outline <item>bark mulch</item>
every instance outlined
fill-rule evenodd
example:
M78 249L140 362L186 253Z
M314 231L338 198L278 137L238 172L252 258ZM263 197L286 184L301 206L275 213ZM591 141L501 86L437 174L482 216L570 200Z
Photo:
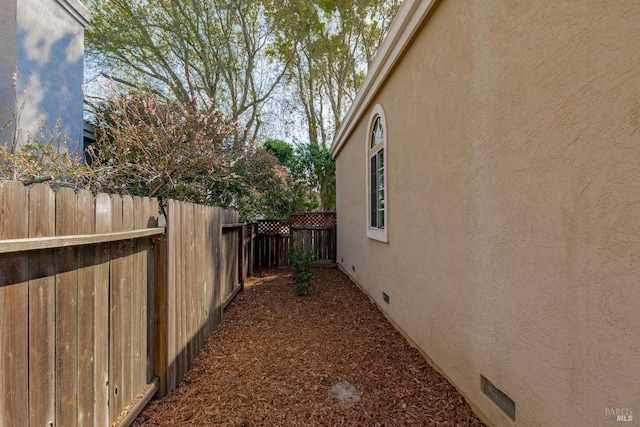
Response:
M338 269L315 269L310 296L297 297L288 270L261 271L246 283L245 288L227 308L222 325L210 336L181 385L170 395L149 405L136 420L134 426L453 426L483 426L463 398L449 382L429 366L417 350L411 347L370 300ZM352 385L360 398L359 402L338 401L330 390L345 381Z

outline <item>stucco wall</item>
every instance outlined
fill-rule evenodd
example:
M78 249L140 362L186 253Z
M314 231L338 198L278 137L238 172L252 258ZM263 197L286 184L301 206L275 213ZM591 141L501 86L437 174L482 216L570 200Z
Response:
M17 9L15 2L2 1L0 4L0 126L4 125L11 114L6 111L15 109L15 95L13 87L13 74L15 70L16 47L15 28ZM2 138L0 135L0 143Z
M20 120L22 139L38 134L40 123L44 121L45 139L49 138L57 125L67 136L68 149L76 152L82 133L83 103L82 83L83 77L84 27L88 24L89 12L79 0L13 0L2 6L0 19L3 25L2 34L5 38L0 46L0 53L4 62L10 66L0 68L0 105L3 111L14 106L16 97L21 103L25 90L28 96ZM17 85L14 93L12 78L13 73L17 73ZM12 16L6 13L11 8Z
M636 0L562 2L547 0L534 2L494 0L469 1L443 0L437 5L410 48L368 108L379 102L386 112L388 141L386 159L389 244L366 238L366 113L337 155L338 260L342 268L379 304L391 319L462 392L483 417L495 425L583 426L604 424L607 409L632 409L635 423L640 417L640 125L640 5ZM481 374L508 395L517 405L514 423L480 391ZM383 303L382 291L390 296L390 304Z

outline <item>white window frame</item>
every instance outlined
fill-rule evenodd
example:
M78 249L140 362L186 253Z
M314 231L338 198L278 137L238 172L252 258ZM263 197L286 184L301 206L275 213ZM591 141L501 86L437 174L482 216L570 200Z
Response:
M381 105L377 103L372 110L369 120L366 142L365 146L366 152L366 216L366 234L368 238L384 242L388 242L388 205L388 172L387 168L388 162L388 152L387 145L388 127L384 111ZM372 207L371 192L372 194L371 181L371 159L383 150L383 180L384 202L383 212L384 222L383 228L372 226ZM371 148L371 144L375 123L379 118L382 125L383 135L382 141Z

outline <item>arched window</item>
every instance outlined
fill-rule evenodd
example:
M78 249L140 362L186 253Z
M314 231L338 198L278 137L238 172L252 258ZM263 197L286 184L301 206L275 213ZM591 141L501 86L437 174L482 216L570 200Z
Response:
M368 160L367 173L368 177L367 200L368 209L367 218L367 236L371 238L387 242L387 205L386 200L387 196L386 173L386 168L385 163L387 134L386 123L383 110L380 105L376 105L373 110L370 121L367 144L367 156Z

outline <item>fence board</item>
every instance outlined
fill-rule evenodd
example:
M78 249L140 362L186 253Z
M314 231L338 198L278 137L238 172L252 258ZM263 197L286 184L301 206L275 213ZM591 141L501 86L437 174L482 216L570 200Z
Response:
M210 308L209 325L208 329L211 333L222 321L223 310L222 303L223 302L221 289L222 285L221 267L222 261L221 241L222 231L222 209L218 208L212 208L211 214L212 218L209 227L209 236L211 244L209 245L210 255L214 267L212 273L211 279L213 285L209 304Z
M31 255L29 265L29 369L29 419L31 425L55 425L55 407L54 403L55 385L55 255L53 250L44 250ZM49 186L45 184L40 184L33 187L29 194L29 237L55 236L55 195Z
M179 203L169 199L167 209L167 257L168 263L167 267L168 285L167 290L168 294L167 301L167 319L166 323L167 329L167 392L169 393L175 389L177 385L177 359L178 353L177 353L179 330L177 302L180 295L178 284L182 281L179 275L180 265L182 260L179 242L180 236L180 208Z
M94 420L94 402L96 398L95 381L95 358L96 349L94 344L95 340L95 331L97 327L95 320L95 305L96 297L95 288L96 282L95 269L95 250L87 248L78 252L78 304L77 327L78 338L77 405L77 417L78 425L87 425ZM77 218L78 234L95 234L95 209L93 195L88 191L80 191L77 195ZM106 300L100 300L102 304Z
M155 342L154 344L156 315L154 311L155 304L156 274L160 274L163 281L164 278L166 259L162 258L155 259L155 245L164 247L164 237L159 238L157 237L153 240L147 239L144 248L147 253L146 257L147 265L147 324L148 324L146 340L147 347L146 354L147 364L146 383L151 382L154 376L155 358ZM157 199L144 198L145 210L146 208L147 228L158 228L159 203ZM163 250L162 255L167 257Z
M134 360L132 325L134 318L134 297L133 286L134 268L133 245L132 241L123 241L122 263L123 269L122 273L121 292L122 312L121 310L122 340L123 350L121 363L122 377L122 389L120 393L122 402L124 406L118 414L123 411L127 404L133 400L137 391L134 389L133 380L135 367ZM133 207L133 199L129 194L122 197L122 231L129 231L133 230L134 215ZM139 335L134 338L138 339Z
M110 257L113 244L105 244L97 245L95 252L96 261L95 274L95 295L97 303L95 305L95 374L94 378L95 384L95 403L94 410L96 427L109 425L110 416L109 405L110 388L109 379L109 362L110 348L109 344L110 334L110 320L109 305L105 301L109 301L110 291ZM95 233L106 233L112 231L112 206L110 197L105 194L97 194L95 201Z
M187 207L189 217L185 225L188 232L188 239L186 242L188 257L190 261L186 270L186 283L196 285L188 289L188 296L185 300L186 304L187 321L185 335L185 346L187 350L185 360L186 364L185 373L189 370L192 361L195 357L199 348L195 335L197 329L197 321L196 316L198 311L198 301L197 299L200 295L201 285L196 278L196 270L200 268L195 257L195 231L196 213L198 206L195 204L188 204Z
M180 293L178 302L179 310L178 318L180 326L179 333L179 340L177 350L179 361L178 379L178 385L187 369L187 354L186 350L187 336L187 324L188 318L187 309L188 305L187 301L188 295L188 276L187 272L190 266L190 260L188 256L188 239L184 238L188 228L189 223L192 219L189 214L189 203L180 203L181 217L181 228L182 230L180 242L182 259L180 274L179 287Z
M211 229L215 220L215 208L209 208L206 212L206 221L202 221L202 261L203 265L207 267L203 270L206 287L203 302L202 301L204 315L203 324L203 339L206 339L212 331L212 323L211 319L215 316L213 303L215 282L214 273L214 258L213 240L211 234Z
M133 274L134 278L132 291L133 311L133 319L131 324L132 348L133 361L132 378L133 390L136 394L147 385L147 321L147 291L149 287L147 280L147 259L148 239L133 241ZM144 198L136 197L133 200L133 229L140 229L147 228L148 215L147 206Z
M76 408L77 390L77 312L77 249L73 247L56 249L55 312L55 324L56 328L55 341L55 411L56 425L65 426L77 426ZM55 227L56 235L77 235L77 209L76 195L72 189L65 188L57 191L55 212L56 216Z
M194 306L197 310L196 325L195 324L197 342L196 349L200 349L206 338L205 329L207 315L205 306L208 290L208 286L206 278L206 266L205 253L204 249L206 242L204 238L206 225L205 221L198 221L194 223L195 230L194 234L195 240L195 262L198 267L196 270L196 279L197 283L201 284L199 295L195 302ZM210 217L210 209L203 206L199 206L200 213L198 213L208 221Z
M22 254L0 255L0 391L0 425L22 425L28 419L29 403L28 370L28 259ZM28 236L28 194L24 187L16 182L0 182L0 239L24 238Z
M109 312L110 331L109 360L109 404L110 420L115 419L124 409L125 405L122 398L125 372L123 372L124 342L124 326L122 321L125 303L123 288L124 277L123 247L123 242L116 242L111 244L110 279L110 298L111 304ZM117 195L111 195L111 223L112 231L122 231L122 198Z
M170 350L168 338L171 328L168 327L169 315L168 316L169 296L168 264L173 261L167 256L167 241L166 237L156 240L154 255L155 266L154 277L153 307L155 312L153 341L153 357L155 374L159 376L159 396L161 397L166 395L168 391L168 381L169 377L168 364L169 366L168 358Z

